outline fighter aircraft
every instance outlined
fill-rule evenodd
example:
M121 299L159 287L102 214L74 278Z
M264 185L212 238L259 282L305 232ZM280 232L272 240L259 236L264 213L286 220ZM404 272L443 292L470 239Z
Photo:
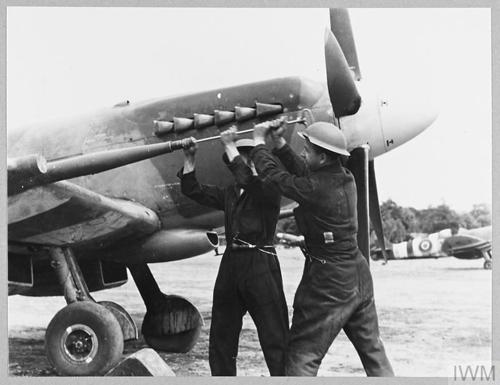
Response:
M399 243L393 244L385 251L389 259L401 260L408 259L434 258L453 257L460 259L484 259L483 269L491 269L492 254L491 253L492 247L491 243L492 239L492 226L470 229L459 228L456 232L451 229L445 229L439 232L416 237L411 240ZM372 251L371 256L373 260L383 259L382 250L378 248Z
M217 234L211 230L223 224L223 214L201 206L182 196L176 173L183 164L182 141L192 136L199 140L217 135L233 124L242 132L251 129L255 123L278 118L298 122L289 126L285 138L298 151L303 143L297 133L313 121L331 121L345 133L351 155L348 165L355 175L358 191L359 240L361 249L368 256L368 234L369 214L378 234L382 233L373 158L403 144L431 125L437 113L433 106L422 107L427 99L408 90L408 94L391 101L379 97L377 91L366 86L362 78L347 9L337 9L330 12L331 29L325 33L326 85L298 77L280 78L179 96L162 98L136 103L124 102L89 115L63 121L36 124L8 133L8 269L9 293L30 296L64 295L67 305L58 312L48 325L45 337L47 358L60 375L102 375L116 365L122 354L124 341L138 337L138 330L130 316L120 305L108 301L96 303L90 293L126 283L130 271L147 308L141 330L145 340L154 349L173 352L187 352L195 343L204 320L194 305L182 297L162 294L147 264L172 261L196 256L215 248L218 243ZM231 176L221 161L221 146L216 140L199 144L197 171L201 182L222 185L231 183Z

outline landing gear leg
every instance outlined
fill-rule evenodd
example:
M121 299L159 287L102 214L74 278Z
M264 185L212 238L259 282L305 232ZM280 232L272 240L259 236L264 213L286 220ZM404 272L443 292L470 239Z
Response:
M166 295L161 292L147 264L128 265L128 267L131 273L146 306L147 310L142 326L142 333L147 343L155 349L170 352L176 352L183 353L189 351L195 344L200 334L203 323L202 316L194 305L186 299L175 295Z
M51 265L54 269L58 278L59 283L63 289L65 299L68 304L79 301L86 301L84 300L94 301L90 294L73 252L68 248L52 248L50 251Z
M491 270L492 268L492 259L491 250L486 250L488 251L482 251L482 255L485 261L483 265L484 269Z
M48 360L60 375L78 376L103 375L118 363L122 355L123 349L123 334L119 322L112 312L105 307L96 303L90 295L89 291L72 250L68 248L52 248L50 252L52 266L55 270L60 284L63 290L65 299L68 304L56 314L47 327L45 338L45 347Z

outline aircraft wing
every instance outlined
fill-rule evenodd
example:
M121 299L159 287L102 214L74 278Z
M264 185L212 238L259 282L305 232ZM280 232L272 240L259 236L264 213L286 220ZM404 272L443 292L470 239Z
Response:
M9 242L55 246L73 246L85 243L103 246L122 238L129 237L136 237L154 232L160 228L160 222L156 214L151 210L137 203L121 199L115 199L104 196L67 181L60 181L31 189L18 194L11 195L8 199L8 236Z

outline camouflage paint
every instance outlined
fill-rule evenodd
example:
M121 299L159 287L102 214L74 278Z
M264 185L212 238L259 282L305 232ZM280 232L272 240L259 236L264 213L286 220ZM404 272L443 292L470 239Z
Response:
M42 155L49 161L100 151L180 139L191 136L199 139L216 135L233 124L240 130L252 128L255 123L284 116L288 119L295 119L298 113L305 108L312 110L316 120L332 120L331 106L326 88L320 84L296 77L271 80L175 97L156 99L134 104L130 103L122 104L95 114L47 124L26 127L8 137L8 152L10 157L32 154ZM178 151L97 174L76 178L71 181L85 188L108 197L134 201L141 204L157 213L164 229L185 228L213 228L223 225L223 216L197 204L181 194L177 172L183 166L183 151ZM192 119L194 114L213 115L215 110L233 111L237 108L254 108L256 103L279 104L284 108L281 114L230 122L220 126L213 125L179 132L172 131L160 137L154 134L154 120L174 122L174 118ZM232 177L222 161L223 146L216 140L200 144L197 156L197 175L202 183L225 185L232 184ZM35 205L32 196L29 203L23 206L23 218L41 214L40 203ZM52 199L41 188L36 199L37 203L47 201L47 210L57 210ZM295 148L302 145L295 132L298 127L290 127L287 138ZM9 204L20 197L15 196L9 199Z

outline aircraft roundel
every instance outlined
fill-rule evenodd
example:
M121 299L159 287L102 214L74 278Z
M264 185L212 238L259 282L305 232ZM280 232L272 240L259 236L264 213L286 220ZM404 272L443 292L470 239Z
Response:
M432 246L431 240L425 239L420 242L419 247L422 252L428 252L431 250Z

